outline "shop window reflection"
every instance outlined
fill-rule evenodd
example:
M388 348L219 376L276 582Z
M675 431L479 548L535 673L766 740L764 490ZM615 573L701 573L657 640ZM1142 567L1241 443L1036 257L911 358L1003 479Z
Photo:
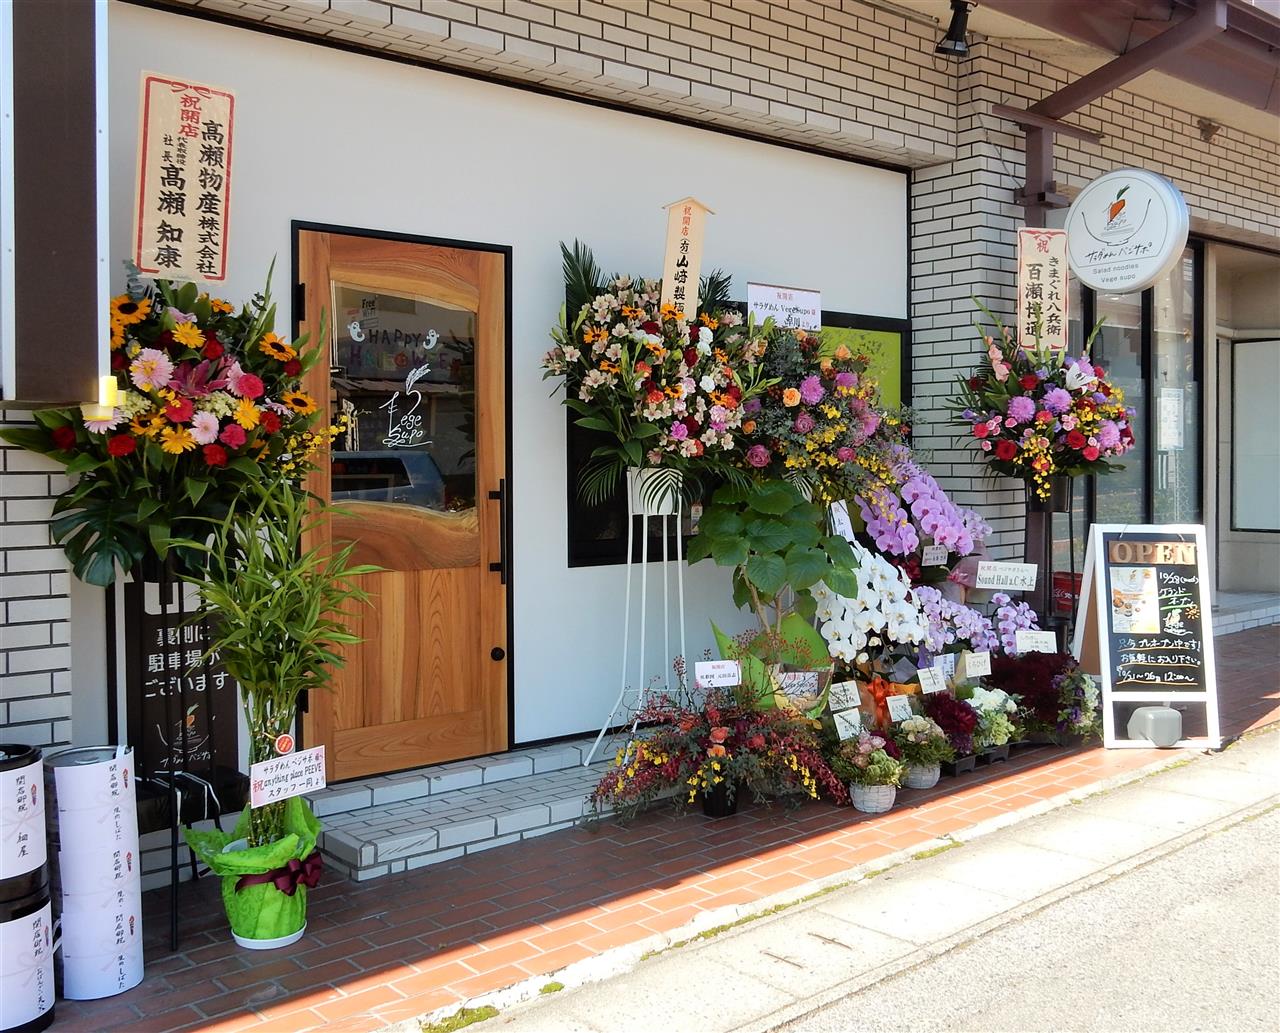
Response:
M1155 284L1153 302L1153 383L1155 468L1154 517L1156 523L1198 523L1200 518L1200 468L1199 437L1200 387L1196 374L1194 253L1188 249L1167 277Z
M355 501L405 504L438 511L457 512L475 508L475 312L424 299L394 294L334 282L332 295L335 320L331 366L331 408L335 416L345 415L349 424L332 449L332 501Z
M1096 298L1096 313L1105 323L1094 343L1094 361L1106 369L1112 384L1123 391L1125 404L1134 411L1132 421L1139 438L1139 446L1124 456L1120 463L1125 468L1096 478L1095 520L1100 523L1143 523L1145 517L1146 451L1141 442L1141 429L1146 426L1147 398L1143 375L1142 326L1142 293L1111 294L1097 293Z

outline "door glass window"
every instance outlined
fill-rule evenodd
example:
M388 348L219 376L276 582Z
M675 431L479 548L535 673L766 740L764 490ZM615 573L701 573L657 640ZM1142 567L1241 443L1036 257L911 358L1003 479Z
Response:
M347 418L347 430L335 441L332 453L332 501L363 501L407 504L451 513L476 507L475 391L476 313L422 298L393 294L336 282L333 286L332 412Z
M1188 249L1169 274L1155 285L1153 300L1153 378L1152 403L1155 407L1154 440L1155 471L1154 516L1156 523L1198 523L1200 519L1200 467L1199 438L1200 386L1196 378L1195 351L1195 302L1194 253Z
M1106 322L1095 340L1093 350L1094 361L1106 369L1112 384L1122 389L1126 405L1133 410L1132 424L1139 437L1139 446L1126 454L1120 461L1124 469L1096 478L1096 521L1103 523L1143 523L1145 513L1144 498L1146 450L1141 441L1141 428L1145 427L1147 401L1143 378L1142 351L1142 294L1099 294L1095 297L1097 316Z

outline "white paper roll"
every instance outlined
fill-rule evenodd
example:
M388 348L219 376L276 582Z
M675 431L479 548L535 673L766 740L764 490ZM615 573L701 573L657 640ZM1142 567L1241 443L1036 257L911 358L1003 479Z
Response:
M140 937L129 950L88 957L72 959L64 955L62 963L63 985L63 997L74 1000L90 1000L111 996L126 991L141 982L143 975L143 946Z
M42 766L38 753L30 764L22 767L0 770L0 880L27 874L46 862L46 838Z
M55 1003L51 906L46 902L39 910L21 918L0 922L0 1029L13 1029L45 1015Z
M127 953L142 942L141 902L140 883L103 893L63 896L61 918L61 951L65 962L111 954Z
M115 847L108 850L82 851L61 851L58 856L58 882L60 891L65 895L75 895L97 893L115 889L139 881L141 868L137 850L124 847Z

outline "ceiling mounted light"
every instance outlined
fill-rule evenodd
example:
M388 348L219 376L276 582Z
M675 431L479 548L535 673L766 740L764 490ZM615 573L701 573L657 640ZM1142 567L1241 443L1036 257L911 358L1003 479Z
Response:
M951 0L952 18L945 36L940 40L935 49L936 53L956 58L966 57L969 49L966 39L969 12L971 4L970 0Z

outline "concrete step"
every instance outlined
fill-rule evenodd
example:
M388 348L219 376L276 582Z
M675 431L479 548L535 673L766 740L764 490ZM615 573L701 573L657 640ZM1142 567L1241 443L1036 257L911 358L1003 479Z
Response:
M592 742L588 739L423 768L414 771L337 785L307 798L324 826L319 845L328 866L357 882L433 864L572 826L590 811L586 797L612 762L612 749L587 768L581 763Z
M1219 594L1213 611L1214 633L1215 637L1261 626L1280 624L1280 595L1261 592L1225 592Z

